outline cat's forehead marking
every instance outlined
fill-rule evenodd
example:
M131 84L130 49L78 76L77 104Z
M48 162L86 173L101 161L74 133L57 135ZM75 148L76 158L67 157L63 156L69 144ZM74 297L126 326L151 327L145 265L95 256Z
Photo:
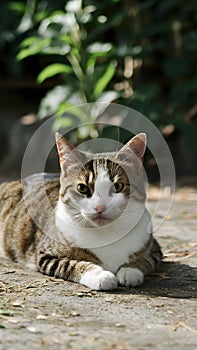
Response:
M89 182L92 183L94 179L94 177L92 172L90 172L89 178Z
M113 173L114 175L117 171L118 167L116 163L115 164L112 160L99 156L101 157L94 158L87 162L84 166L85 173L86 179L88 182L92 182L93 183L96 179L98 175L101 171L105 171L105 172L112 181ZM116 168L116 172L115 170Z

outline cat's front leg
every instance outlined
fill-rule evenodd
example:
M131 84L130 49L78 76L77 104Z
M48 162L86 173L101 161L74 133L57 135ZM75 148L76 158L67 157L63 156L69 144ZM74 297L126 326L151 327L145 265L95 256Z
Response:
M144 280L144 275L142 271L138 268L134 267L128 267L124 266L120 268L117 273L117 277L118 281L121 285L130 287L134 287L138 286L142 284Z
M94 265L91 269L87 269L87 271L83 272L80 279L80 283L92 289L99 290L111 290L116 288L118 284L118 283L117 279L115 275L109 271L104 270L102 267Z
M121 266L118 270L116 274L119 284L126 286L136 287L142 284L144 280L144 276L155 270L155 269L159 264L162 258L162 254L159 246L157 242L152 238L147 242L146 246L139 251L129 256L129 262Z
M59 258L46 253L42 253L37 256L37 266L39 271L50 276L54 276L58 278L62 278L66 280L79 283L84 285L92 289L97 290L111 290L116 288L118 283L117 279L115 275L109 271L104 270L101 266L88 261L69 260L68 258L64 257Z
M144 276L150 273L156 269L159 265L162 260L163 256L159 245L157 241L151 237L144 248L130 256L129 263L125 264L119 268L116 274L118 281L121 285L134 287L138 286L142 284L144 280Z

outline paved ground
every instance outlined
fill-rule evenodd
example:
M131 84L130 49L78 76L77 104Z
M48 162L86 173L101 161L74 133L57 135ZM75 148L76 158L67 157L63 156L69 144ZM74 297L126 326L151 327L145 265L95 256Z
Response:
M197 190L183 189L177 192L173 206L164 224L157 230L156 235L161 244L166 258L160 270L148 277L142 287L130 289L120 287L115 291L106 293L92 291L82 286L44 276L37 272L32 272L24 270L2 258L0 262L1 273L0 292L0 304L1 350L51 350L71 349L88 350L141 350L154 349L193 350L197 348L197 237ZM162 207L155 217L155 226L159 223L165 210L166 200L162 201ZM149 206L153 210L158 193L152 190L152 200Z

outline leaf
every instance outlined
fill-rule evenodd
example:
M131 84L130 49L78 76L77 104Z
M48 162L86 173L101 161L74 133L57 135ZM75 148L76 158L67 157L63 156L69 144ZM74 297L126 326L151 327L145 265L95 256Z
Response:
M108 84L111 80L114 75L115 71L115 70L117 63L116 61L111 61L109 65L105 72L98 80L95 86L93 93L94 98L98 98L98 97L104 90Z
M82 4L81 5L81 0L70 0L72 1L68 1L65 8L66 8L66 11L71 12L72 12L76 13L80 11Z
M64 102L68 97L70 93L70 89L66 86L58 85L47 93L46 95L41 101L39 109L38 116L41 119L50 116L57 112L57 110L60 104Z
M103 43L97 42L92 44L87 48L87 52L91 53L89 54L94 54L100 56L98 55L103 55L105 53L110 53L108 52L112 50L112 44L110 43Z
M57 63L55 63L48 66L41 71L37 78L37 81L40 83L44 82L45 80L54 76L58 74L64 73L71 74L73 71L71 67L65 64Z
M58 44L55 46L51 44L52 45L44 47L41 53L47 55L54 55L63 56L67 55L70 51L70 45L69 45L65 43L63 43L63 45Z
M66 13L63 11L56 11L42 21L39 28L38 27L38 31L41 36L48 37L54 37L54 35L58 38L60 33L68 33L72 30L76 28L77 22L76 23L76 18L73 13Z
M29 37L23 40L20 45L22 48L26 48L29 47L29 46L39 42L40 40L40 38L36 36L33 36Z
M102 102L107 103L109 104L120 96L120 93L116 91L110 90L108 91L107 91L101 94L97 100L96 102Z
M60 104L58 109L58 113L68 113L76 116L80 118L81 113L81 109L77 106L76 106L71 103L67 102L64 102ZM68 100L70 100L69 98Z
M13 315L13 311L8 309L0 309L0 314L3 315L8 316L12 316Z
M16 11L23 14L25 11L25 4L24 4L21 2L16 1L12 1L10 4L10 8L11 10Z
M38 54L42 53L44 48L51 44L50 43L50 39L46 38L47 39L34 40L32 38L32 43L33 45L29 47L22 49L17 55L17 60L22 60L27 57ZM27 42L26 40L26 44L27 46Z
M94 71L95 66L96 62L96 57L95 55L91 55L87 61L87 67L86 71L88 74L92 74Z
M87 123L88 121L86 110L84 114L83 108L80 108L80 103L74 103L74 100L72 103L72 95L68 98L69 102L64 102L59 105L57 112L61 114L61 115L64 113L68 113L73 116L72 117L72 118L75 117L83 123ZM76 105L78 104L79 106Z
M63 128L65 128L72 125L72 119L68 117L62 117L64 118L59 118L55 120L52 126L52 130L54 133L60 129Z

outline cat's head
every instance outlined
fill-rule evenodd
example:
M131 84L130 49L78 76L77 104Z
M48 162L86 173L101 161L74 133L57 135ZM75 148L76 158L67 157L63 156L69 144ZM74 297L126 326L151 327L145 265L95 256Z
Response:
M94 154L82 152L72 146L61 134L57 133L56 140L60 163L61 170L60 185L60 200L62 216L65 216L80 227L98 227L106 225L117 219L122 213L126 207L129 199L144 204L146 196L142 163L142 159L146 148L146 135L142 133L134 136L119 152Z

